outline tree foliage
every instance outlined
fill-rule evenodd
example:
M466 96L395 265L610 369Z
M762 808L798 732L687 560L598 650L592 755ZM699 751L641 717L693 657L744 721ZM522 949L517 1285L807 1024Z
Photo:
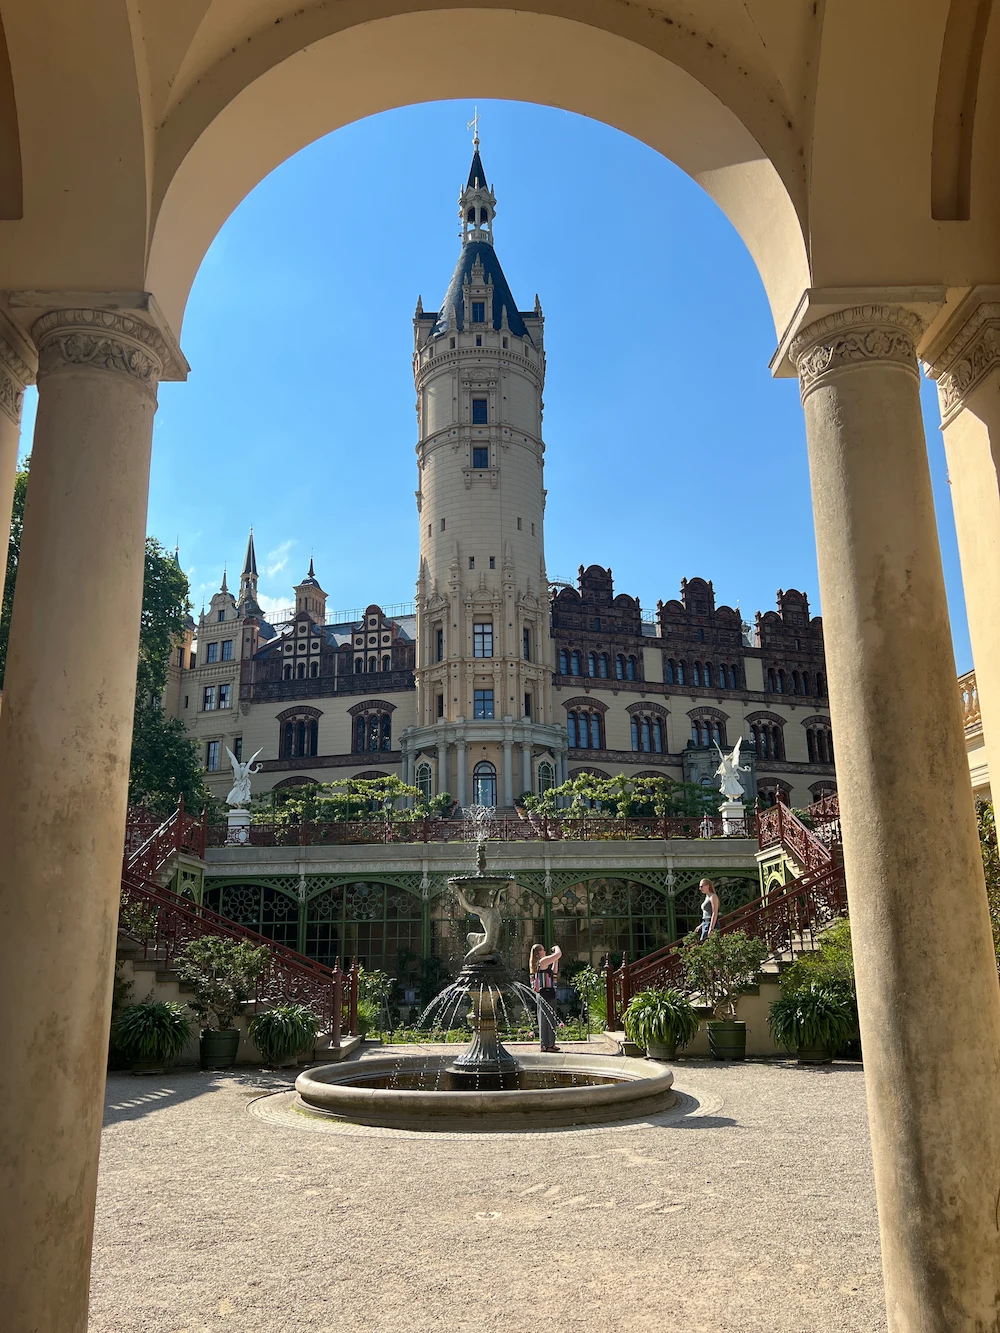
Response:
M2 688L9 638L10 622L20 556L20 549L30 457L27 457L16 474L6 566L6 572L0 616L0 688Z
M379 818L402 822L428 817L446 817L454 803L449 793L440 793L426 802L418 789L405 783L395 775L374 778L354 777L327 783L309 783L298 787L260 794L252 803L252 816L256 821L272 822L282 825L319 824ZM412 807L403 803L413 801Z
M570 778L559 787L550 788L539 796L524 796L523 803L527 810L545 816L594 813L622 818L633 817L702 817L706 814L716 817L721 797L716 789L690 783L678 782L668 777L630 777L620 774L610 777L600 777L585 773Z
M995 819L994 804L990 802L977 805L977 819L981 851L984 868L990 918L995 952L1000 970L1000 857Z
M695 935L688 936L680 947L685 992L699 996L712 1010L717 1020L735 1016L736 1004L740 993L754 983L768 951L764 941L740 931L727 932L713 931L702 944Z

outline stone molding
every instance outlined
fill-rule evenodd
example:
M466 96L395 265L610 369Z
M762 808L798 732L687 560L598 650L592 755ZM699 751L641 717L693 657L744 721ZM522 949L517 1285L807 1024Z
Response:
M155 398L157 385L170 356L170 349L158 331L142 320L116 310L102 309L68 309L50 311L35 322L32 333L39 350L39 377L78 367L91 367L123 375L134 381Z
M805 727L813 725L824 725L828 727L832 727L831 718L827 715L813 715L801 720L801 725Z
M562 705L566 710L581 708L598 712L604 715L608 710L608 705L598 699L586 695L560 701Z
M387 701L373 698L361 702L353 706L347 710L350 716L355 717L360 714L375 710L381 712L385 712L390 713L396 710L396 705Z
M302 705L290 707L276 715L275 720L281 722L287 721L296 718L304 718L319 719L323 714L322 710L309 706Z
M787 724L789 719L772 711L764 710L759 710L744 716L744 723L766 722L783 726ZM829 717L823 720L829 723Z
M809 325L793 339L788 353L797 370L802 400L832 374L872 362L885 362L903 367L917 376L916 345L925 324L919 315L897 306L865 305L829 314Z
M687 716L692 719L710 718L724 722L728 721L730 717L729 714L717 708L706 706L700 706L688 711Z
M649 701L629 705L626 709L626 714L638 716L645 714L655 715L663 719L669 718L669 710L661 705Z
M24 391L27 386L34 382L35 377L33 372L6 340L0 337L0 410L16 425L20 425Z
M965 405L965 401L994 369L1000 367L1000 299L979 303L928 368L938 384L943 427L948 425Z

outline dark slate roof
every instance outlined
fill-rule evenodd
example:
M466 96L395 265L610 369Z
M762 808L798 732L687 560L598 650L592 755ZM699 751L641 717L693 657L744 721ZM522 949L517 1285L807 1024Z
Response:
M479 188L488 189L488 185L478 149L474 152L467 184L467 189L474 189Z
M492 327L497 330L501 329L503 309L507 310L507 322L511 333L520 337L529 337L522 315L518 309L492 244L482 242L471 242L464 245L443 301L431 336L439 336L451 330L452 306L455 313L455 328L460 331L464 329L465 315L462 289L465 282L471 279L471 271L477 259L482 263L484 282L493 281Z
M242 571L243 575L251 574L255 575L258 573L256 561L252 529L251 529L249 537L244 566Z

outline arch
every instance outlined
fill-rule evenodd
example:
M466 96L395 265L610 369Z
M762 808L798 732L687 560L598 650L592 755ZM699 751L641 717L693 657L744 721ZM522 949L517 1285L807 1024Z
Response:
M563 701L563 705L567 710L577 708L584 708L597 711L603 715L607 712L609 706L596 698L588 696L577 696L570 699Z
M626 709L626 714L647 713L659 716L660 718L665 719L669 716L669 710L661 705L651 701L647 701L630 705Z
M417 788L423 801L429 802L433 794L433 778L431 765L427 761L423 761L417 765L414 784Z
M805 182L795 138L787 132L793 110L759 39L735 27L724 42L690 40L683 24L664 24L659 13L614 5L594 6L584 22L546 13L550 0L535 0L530 12L499 0L494 8L463 11L461 24L449 9L377 16L339 6L307 6L272 19L247 10L230 23L202 24L164 91L165 109L159 120L151 188L151 219L135 219L136 246L149 227L148 289L155 292L170 326L179 331L190 286L203 256L227 216L260 180L298 150L342 125L379 111L426 100L428 88L449 87L452 97L495 96L555 105L602 121L640 139L685 170L714 198L739 232L753 257L770 300L776 332L782 332L810 278L800 214L805 215ZM487 67L468 65L471 48L491 51ZM145 210L145 196L140 191L128 204L138 214ZM123 152L117 141L105 151Z
M386 712L390 714L396 710L396 705L390 702L379 699L368 699L353 706L347 710L349 715L356 717L358 714L374 710Z
M285 778L274 784L271 791L275 791L311 785L318 785L317 779L303 775L298 775Z
M494 808L497 804L497 774L495 765L488 761L481 761L473 768L473 804Z

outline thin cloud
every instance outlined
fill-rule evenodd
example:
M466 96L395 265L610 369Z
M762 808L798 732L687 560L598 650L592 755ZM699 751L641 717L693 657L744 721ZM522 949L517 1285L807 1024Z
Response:
M290 550L294 544L294 540L288 539L266 555L265 562L265 572L268 577L273 577L284 570L288 563Z

